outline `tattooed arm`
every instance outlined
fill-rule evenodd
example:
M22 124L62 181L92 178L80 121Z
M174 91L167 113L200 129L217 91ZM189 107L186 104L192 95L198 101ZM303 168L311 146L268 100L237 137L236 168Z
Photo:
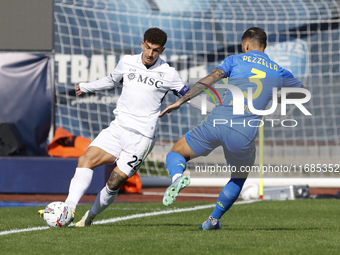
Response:
M171 111L176 110L184 103L202 93L203 89L207 88L206 84L207 85L211 86L212 85L216 82L225 77L225 72L219 68L215 68L210 74L196 82L184 96L179 99L174 103L165 108L160 114L159 117L163 117L166 113L170 113Z

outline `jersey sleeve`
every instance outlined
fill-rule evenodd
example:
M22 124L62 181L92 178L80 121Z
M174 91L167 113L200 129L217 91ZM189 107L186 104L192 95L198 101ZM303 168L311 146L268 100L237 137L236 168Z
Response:
M225 74L225 78L229 77L231 72L232 68L233 59L232 56L228 56L230 57L225 58L220 64L215 67L218 68L224 71L226 75Z
M110 89L114 86L114 83L111 77L109 76L102 78L93 82L88 83L84 83L84 82L79 83L80 90L83 92L94 92L99 90L103 90Z
M89 83L81 83L79 84L81 92L92 92L100 90L107 90L113 88L115 84L116 83L120 82L123 76L123 64L124 66L123 58L118 64L112 73L105 77Z
M285 87L303 87L303 86L302 82L301 82L295 78L291 72L285 69L283 69L282 74L283 81L282 86Z
M112 73L110 73L110 76L113 82L120 82L123 77L124 71L124 65L126 56L124 57L120 60Z

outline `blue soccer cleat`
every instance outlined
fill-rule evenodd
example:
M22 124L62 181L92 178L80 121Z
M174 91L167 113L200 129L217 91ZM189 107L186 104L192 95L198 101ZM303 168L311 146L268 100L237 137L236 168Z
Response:
M181 176L174 182L169 186L165 192L163 199L163 204L166 206L168 206L175 202L178 195L181 190L186 187L190 184L190 177L186 176Z
M212 217L211 215L210 217L198 228L201 230L217 230L221 229L222 224L220 220Z

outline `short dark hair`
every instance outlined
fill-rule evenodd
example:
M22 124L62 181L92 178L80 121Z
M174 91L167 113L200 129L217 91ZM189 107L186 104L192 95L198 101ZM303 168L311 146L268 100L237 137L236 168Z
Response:
M245 40L249 40L253 43L258 45L259 46L264 48L265 49L267 45L267 35L263 28L256 27L252 27L245 31L242 37L242 41Z
M166 43L167 39L167 34L162 30L156 27L152 28L150 28L144 32L144 42L150 42L150 43L159 45L163 48Z

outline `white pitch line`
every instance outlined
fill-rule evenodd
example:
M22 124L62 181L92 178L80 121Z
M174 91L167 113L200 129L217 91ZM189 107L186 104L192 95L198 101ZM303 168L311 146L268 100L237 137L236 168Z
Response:
M127 220L145 217L156 216L160 215L176 213L192 211L210 208L215 207L216 204L209 204L211 205L199 206L198 206L190 208L186 208L170 210L160 211L156 211L148 213L139 214L129 215L131 216L120 217L104 220L93 222L93 225L97 225L111 223Z
M182 196L182 197L186 196L187 197L211 197L215 198L219 196L219 194L211 194L195 193L181 193L177 195L179 196L178 197ZM146 195L158 195L162 196L164 195L164 191L163 193L161 192L144 192L141 194Z
M112 223L122 221L139 218L155 216L168 214L186 212L200 210L215 207L216 204L211 204L209 205L197 206L189 208L176 209L172 210L156 211L148 213L129 215L131 216L120 217L97 221L93 222L93 225L98 225ZM21 229L16 229L5 231L0 232L0 236L18 233L35 231L48 229L50 228L46 226L44 227L36 227ZM254 202L256 202L256 200L252 201L244 201L236 202L235 205L238 204L246 204ZM74 227L74 224L69 225Z
M6 235L18 233L27 232L41 230L45 230L50 228L46 226L44 227L35 227L23 229L16 229L5 231L0 232L0 236L2 235Z

